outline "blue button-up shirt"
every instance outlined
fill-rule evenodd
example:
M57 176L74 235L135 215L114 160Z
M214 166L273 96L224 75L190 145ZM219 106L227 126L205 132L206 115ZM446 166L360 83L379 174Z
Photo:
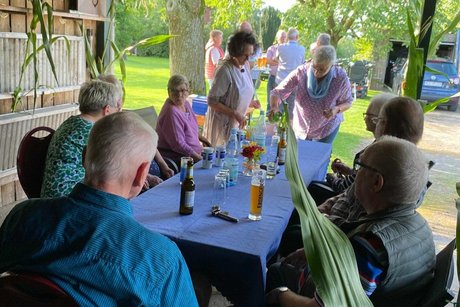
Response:
M149 231L133 219L131 206L127 199L91 188L83 184L78 184L68 197L49 199L34 199L25 201L14 208L0 228L0 272L9 271L22 271L39 273L53 281L74 298L77 303L84 306L198 306L188 269L180 252L174 243L162 235ZM155 210L152 204L152 215Z

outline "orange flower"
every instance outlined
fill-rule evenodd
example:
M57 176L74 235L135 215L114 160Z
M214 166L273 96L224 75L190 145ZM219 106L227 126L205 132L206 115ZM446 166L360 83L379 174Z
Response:
M245 157L249 159L253 159L255 161L259 161L261 157L261 155L265 153L265 149L259 145L255 142L251 142L247 145L243 146L242 151L241 153L243 157Z

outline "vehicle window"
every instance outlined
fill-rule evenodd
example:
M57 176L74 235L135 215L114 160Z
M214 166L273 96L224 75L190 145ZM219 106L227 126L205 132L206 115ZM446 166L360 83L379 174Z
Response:
M445 73L448 75L457 75L455 67L452 63L438 62L427 62L427 66L432 69L434 69Z

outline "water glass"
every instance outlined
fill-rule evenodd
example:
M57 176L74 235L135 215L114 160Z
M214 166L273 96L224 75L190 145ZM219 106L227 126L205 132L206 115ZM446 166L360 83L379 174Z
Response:
M225 168L221 169L220 168L218 175L224 176L226 179L226 186L229 187L230 185L230 170L228 169L223 169Z
M226 203L225 202L227 194L226 188L227 190L227 179L225 174L218 173L215 177L213 188L212 201L211 205L214 206L222 206Z
M251 183L250 198L250 208L248 218L251 220L262 220L261 210L262 212L263 197L266 177L266 170L258 169L253 172Z

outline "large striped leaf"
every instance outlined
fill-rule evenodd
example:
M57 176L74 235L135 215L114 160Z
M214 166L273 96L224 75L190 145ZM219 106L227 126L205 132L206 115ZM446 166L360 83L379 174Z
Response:
M460 198L458 198L456 201L457 216L456 235L456 244L458 247L460 243L459 239L460 237ZM460 182L457 182L456 185L456 189L458 196L460 196ZM460 277L460 266L458 265L457 266L457 277ZM460 263L460 254L458 251L457 253L457 264L458 264Z
M422 104L423 112L426 113L433 111L439 105L448 102L451 98L460 97L460 92L457 93L449 97L445 97L429 103L424 105L423 106Z
M359 276L354 252L350 242L344 233L319 212L314 201L308 191L299 170L298 161L297 143L293 130L289 126L288 133L288 144L286 166L286 174L290 184L292 200L300 216L304 247L306 255L317 290L326 306L372 306L371 302L363 290ZM284 111L287 112L287 106Z

